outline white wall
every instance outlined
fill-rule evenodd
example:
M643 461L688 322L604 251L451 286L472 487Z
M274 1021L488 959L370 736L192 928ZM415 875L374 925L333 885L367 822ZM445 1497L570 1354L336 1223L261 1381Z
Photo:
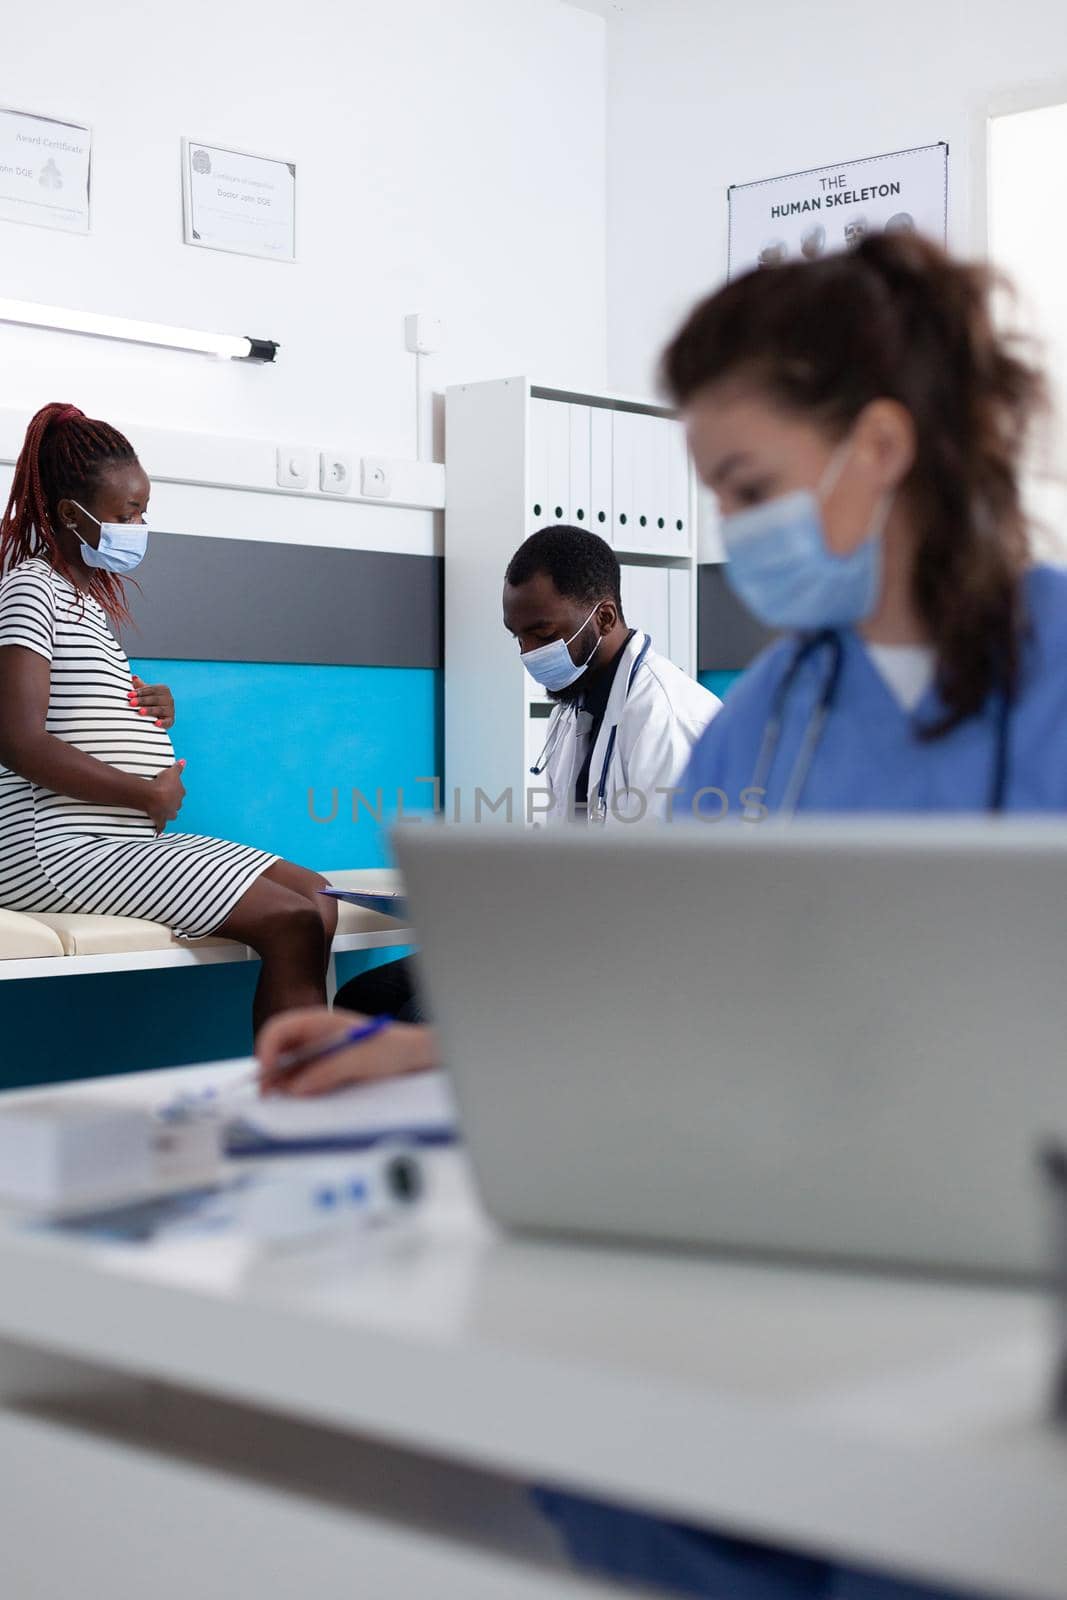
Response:
M608 28L608 312L609 384L614 390L650 392L660 349L688 307L726 273L727 186L826 163L943 140L950 143L950 237L959 250L982 249L983 117L990 103L1023 85L1067 76L1067 37L1061 0L895 0L891 5L865 6L847 0L626 0L626 9Z
M525 370L567 386L650 393L660 348L689 305L724 273L728 183L944 138L949 140L952 241L963 248L981 242L977 175L986 106L1020 86L1067 75L1067 52L1058 0L898 0L890 10L858 7L849 0L628 0L608 21L560 0L227 0L190 0L175 9L109 0L105 15L75 0L53 0L46 33L31 8L5 17L0 103L91 122L96 130L94 232L86 239L0 223L0 283L8 294L278 338L283 346L277 369L252 368L0 327L0 406L31 408L50 398L71 398L89 411L152 424L406 456L414 451L413 370L400 338L403 313L422 308L445 319L447 348L429 364L432 385ZM299 264L290 267L184 247L180 241L179 141L183 133L293 160L299 164Z
M605 380L605 169L604 22L554 0L190 0L172 6L54 0L47 8L6 8L0 64L0 103L94 126L94 228L87 238L0 223L0 282L6 295L280 340L277 368L261 368L0 326L0 406L33 408L50 399L72 400L91 414L296 443L355 444L370 453L409 457L415 450L414 361L403 350L403 314L423 309L444 319L447 344L427 373L433 385L532 369L558 382L598 388ZM186 247L180 242L180 140L183 134L298 163L298 265L288 266Z

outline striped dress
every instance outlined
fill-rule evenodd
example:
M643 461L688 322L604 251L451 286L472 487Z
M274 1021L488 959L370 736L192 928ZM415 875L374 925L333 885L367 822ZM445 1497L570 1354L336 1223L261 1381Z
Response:
M215 932L248 888L279 858L247 846L191 834L157 833L145 813L79 801L46 790L0 765L0 907L25 912L77 912L132 916L162 922L179 936L194 939ZM129 662L110 628L102 608L39 557L20 563L0 581L0 647L14 645L30 649L51 663L47 732L112 766L149 779L175 762L170 735L128 703L132 680Z

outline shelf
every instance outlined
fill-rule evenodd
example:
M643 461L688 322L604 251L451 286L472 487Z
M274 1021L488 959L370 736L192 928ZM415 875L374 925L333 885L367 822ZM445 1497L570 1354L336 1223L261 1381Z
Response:
M692 551L669 551L613 546L614 553L620 562L639 561L644 564L668 564L683 566L693 561L696 557Z
M671 407L657 401L631 395L596 393L540 385L530 381L529 391L532 398L547 399L596 408L658 416L675 421L678 413Z

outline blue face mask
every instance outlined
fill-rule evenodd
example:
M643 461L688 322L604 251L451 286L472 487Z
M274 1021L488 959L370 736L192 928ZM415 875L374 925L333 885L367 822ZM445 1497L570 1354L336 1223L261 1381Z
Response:
M83 545L83 559L87 566L121 575L135 569L140 563L146 553L148 530L144 524L127 524L102 522L77 502L70 502L100 527L99 545L93 548L80 534L72 522L69 526Z
M551 692L558 692L572 685L585 671L599 647L599 638L590 653L583 662L576 664L570 654L569 646L581 633L602 602L598 601L581 626L567 641L557 640L521 654L520 658L527 671L542 687Z
M862 544L849 555L838 556L828 548L820 504L838 478L850 447L850 440L831 462L817 492L797 490L723 519L722 535L727 555L726 578L736 595L755 616L770 627L807 630L852 625L869 617L879 600L882 569L882 537L893 496L886 495Z

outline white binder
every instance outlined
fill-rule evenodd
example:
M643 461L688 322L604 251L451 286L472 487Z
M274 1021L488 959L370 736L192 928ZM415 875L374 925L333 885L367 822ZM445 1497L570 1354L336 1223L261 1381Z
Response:
M590 527L612 545L617 542L613 516L613 467L614 413L605 407L590 407L589 412L590 436Z
M691 542L690 509L690 466L687 441L684 426L678 422L671 422L668 449L668 526L669 542L665 548L682 553L688 552Z
M652 428L652 518L650 524L650 545L658 552L674 548L674 540L671 531L671 476L676 435L679 425L670 418L649 418Z
M695 664L692 651L692 621L690 575L687 569L668 569L669 609L669 648L666 653L675 665L688 674L695 675Z
M655 514L654 510L656 470L655 465L658 418L647 415L633 415L631 419L631 446L633 457L633 548L643 550L655 550Z
M572 521L570 471L570 407L566 402L546 400L548 437L548 513L546 520L552 524Z
M552 402L532 397L529 404L527 522L529 530L533 531L552 520L548 507L549 493L549 412Z
M664 656L669 654L670 625L669 570L662 567L623 564L621 569L623 610L628 627L640 629L651 636L653 647Z
M591 526L591 410L587 405L573 403L568 406L569 418L569 471L570 477L569 500L569 520L576 525L587 528Z
M614 544L621 549L631 549L639 546L638 531L633 525L634 461L634 414L616 410L614 417L612 460L612 473Z

